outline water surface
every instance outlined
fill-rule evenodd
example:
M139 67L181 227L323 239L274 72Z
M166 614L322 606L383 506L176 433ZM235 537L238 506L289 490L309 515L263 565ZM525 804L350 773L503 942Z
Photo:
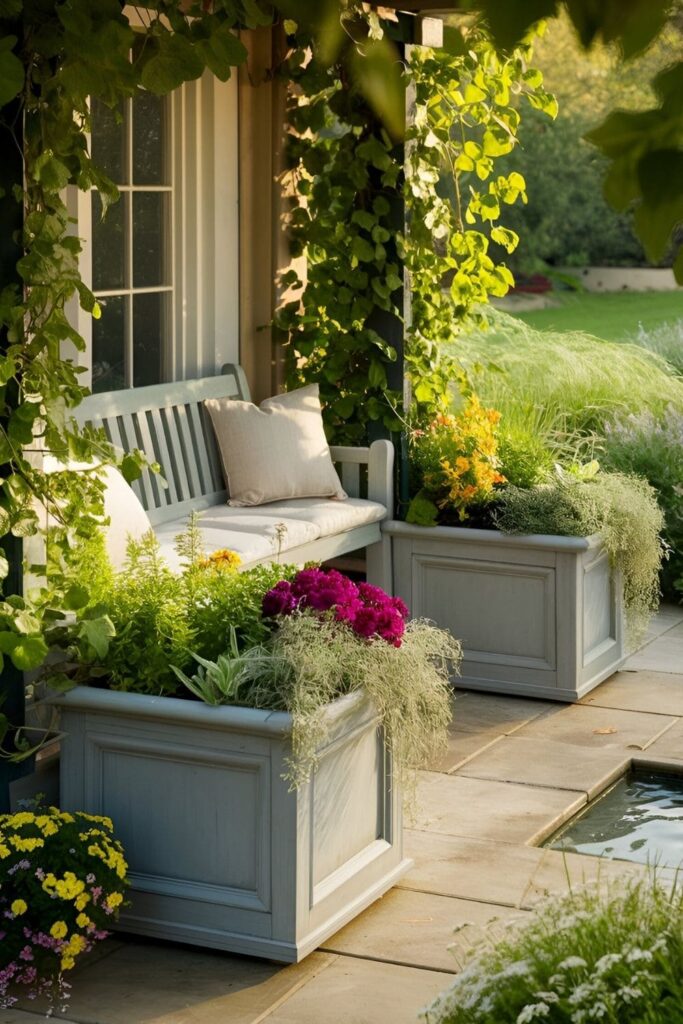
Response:
M625 776L566 825L545 844L551 848L578 853L676 868L683 865L683 775L670 774L648 771L636 771Z

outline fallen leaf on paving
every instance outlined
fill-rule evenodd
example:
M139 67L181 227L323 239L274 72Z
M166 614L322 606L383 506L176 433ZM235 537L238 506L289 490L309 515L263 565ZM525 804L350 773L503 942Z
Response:
M605 735L617 733L619 731L614 727L606 727L602 728L594 729L593 733L597 735Z

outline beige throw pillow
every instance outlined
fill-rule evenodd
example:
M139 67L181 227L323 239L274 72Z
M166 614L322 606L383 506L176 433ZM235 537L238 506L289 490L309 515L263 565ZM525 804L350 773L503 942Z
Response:
M323 426L318 385L314 384L266 400L258 407L252 403L227 398L207 399L204 404L210 414L222 460L229 496L229 504L233 506L252 506L289 498L325 497L340 499L347 498L333 465Z

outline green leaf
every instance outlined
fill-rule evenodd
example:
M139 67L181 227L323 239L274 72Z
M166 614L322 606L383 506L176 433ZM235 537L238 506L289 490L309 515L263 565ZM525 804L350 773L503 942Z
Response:
M48 653L48 648L42 637L36 636L20 637L12 650L8 652L15 667L21 670L26 671L38 668L43 662Z
M106 657L110 639L116 635L116 630L109 616L104 615L97 618L82 620L78 636L89 644L99 659Z
M24 68L22 63L12 51L17 42L17 36L7 36L0 40L0 106L4 106L21 93L24 85Z
M362 52L354 46L351 51L350 67L355 82L376 114L382 121L393 140L401 140L405 135L406 119L405 81L401 70L402 66L400 56L393 44L386 37L364 44Z
M66 591L64 599L64 605L67 610L79 610L87 605L90 596L86 587L74 584Z
M156 51L147 61L142 70L141 79L143 86L151 92L162 95L172 91L186 82L199 78L204 70L204 63L191 43L183 36L176 33L166 33L160 36L155 37Z
M51 191L57 191L65 187L69 183L71 175L66 165L56 158L51 150L47 150L39 155L33 163L33 178L38 181L47 189Z

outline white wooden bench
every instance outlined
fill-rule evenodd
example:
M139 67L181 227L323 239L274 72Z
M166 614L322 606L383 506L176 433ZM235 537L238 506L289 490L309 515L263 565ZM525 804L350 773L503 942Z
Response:
M309 561L325 561L365 547L368 580L389 589L391 582L388 541L382 537L380 522L393 514L393 447L389 441L377 441L365 448L332 446L331 451L349 500L307 499L272 503L254 508L230 508L211 422L202 404L205 398L250 399L247 381L240 366L231 365L218 376L91 395L74 412L79 423L103 428L108 439L122 451L141 450L149 461L160 464L161 474L145 470L133 486L161 543L163 555L173 562L173 539L183 529L192 510L198 513L207 551L220 547L236 549L243 557L243 567L277 560L299 564Z

